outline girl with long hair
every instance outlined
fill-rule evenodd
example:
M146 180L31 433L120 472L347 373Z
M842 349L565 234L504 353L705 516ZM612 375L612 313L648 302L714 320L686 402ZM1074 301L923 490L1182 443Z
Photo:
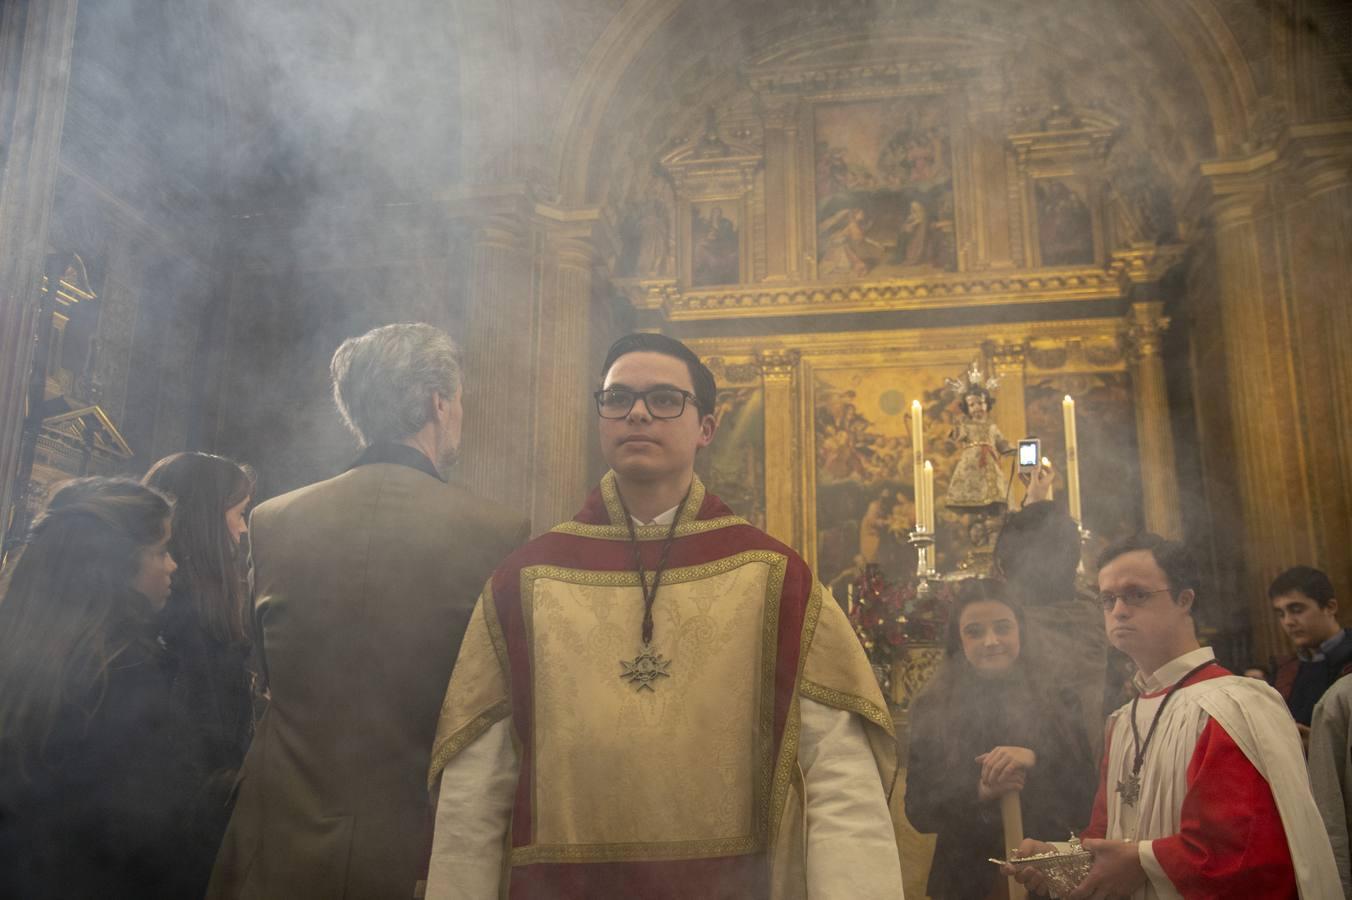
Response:
M247 592L241 570L242 538L246 534L245 513L256 485L252 471L224 457L198 452L176 453L157 462L144 477L144 483L175 499L170 550L178 563L169 600L161 617L161 637L176 666L173 699L193 724L194 740L187 750L200 785L199 802L192 829L192 863L200 877L199 893L205 890L218 846L229 820L231 789L252 735L254 696Z
M0 599L0 896L34 898L61 897L148 898L184 896L177 851L189 790L180 759L183 730L170 699L170 672L156 637L155 617L166 601L175 566L169 551L171 504L164 496L129 479L83 478L58 488L7 574Z
M1030 657L1022 611L1009 595L1005 583L981 577L962 582L949 615L944 663L911 707L910 755L906 779L905 812L914 828L938 835L927 891L934 900L979 900L1006 896L1006 882L987 858L1004 856L999 798L1010 792L1019 792L1027 833L1065 835L1087 824L1098 777L1078 715L1073 685L1059 685L1043 675Z

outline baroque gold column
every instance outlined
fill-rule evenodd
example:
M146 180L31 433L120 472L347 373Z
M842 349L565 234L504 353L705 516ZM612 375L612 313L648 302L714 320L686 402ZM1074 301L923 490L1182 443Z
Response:
M987 346L992 374L1000 380L995 395L997 400L992 416L997 426L1008 442L1015 443L1027 435L1025 395L1025 345L1019 342Z
M1026 358L1025 345L1021 343L1008 343L987 346L991 373L999 379L992 417L1006 440L1013 444L1027 436L1025 392L1025 368ZM1018 508L1024 489L1016 479L1015 489L1020 494L1011 496L1010 500L1014 508Z
M797 525L798 521L797 492L799 467L796 385L800 354L795 350L758 353L757 360L762 376L764 395L766 530L772 536L790 546L798 547Z
M765 177L768 188L765 193L767 281L794 279L799 276L800 251L797 213L799 209L799 176L800 172L798 119L796 107L782 101L765 112Z
M1170 320L1163 315L1163 302L1133 302L1128 318L1129 328L1128 335L1136 417L1138 450L1141 469L1144 519L1147 529L1169 538L1182 538L1182 530L1175 454L1162 353L1162 338Z
M0 5L0 92L0 144L4 149L4 165L0 173L0 536L7 526L25 412L25 401L42 273L55 186L71 63L77 0L18 0Z

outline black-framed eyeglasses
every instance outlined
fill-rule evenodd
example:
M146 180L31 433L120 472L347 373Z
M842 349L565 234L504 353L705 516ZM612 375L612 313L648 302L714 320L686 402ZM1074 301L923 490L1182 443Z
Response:
M1151 591L1133 590L1120 594L1115 594L1107 592L1100 593L1098 598L1105 611L1113 609L1119 600L1123 601L1128 607L1137 608L1142 607L1150 597L1162 593L1170 593L1171 589L1165 588Z
M599 416L609 419L622 419L628 416L636 403L642 399L650 415L655 419L675 419L682 415L688 401L696 399L694 394L677 388L661 387L642 391L615 388L597 390L594 394Z

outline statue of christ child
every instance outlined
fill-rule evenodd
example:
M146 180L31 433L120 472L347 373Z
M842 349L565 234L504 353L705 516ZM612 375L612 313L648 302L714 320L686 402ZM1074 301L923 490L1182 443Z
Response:
M959 445L960 455L949 482L944 503L951 509L966 512L985 511L998 514L1007 503L1008 485L1001 463L1001 455L1009 451L1010 446L989 415L995 401L990 389L992 382L982 383L981 376L974 363L963 385L961 401L963 415L951 431L951 438Z

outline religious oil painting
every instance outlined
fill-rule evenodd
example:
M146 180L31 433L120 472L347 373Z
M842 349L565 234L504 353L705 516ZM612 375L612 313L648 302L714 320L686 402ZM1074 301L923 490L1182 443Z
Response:
M711 492L717 495L737 514L763 530L766 525L764 419L763 389L757 385L721 387L717 392L715 406L716 438L712 444L699 452L696 461L696 471Z
M820 104L815 109L815 172L818 276L828 280L909 275L956 270L952 142L949 104L939 97L910 97L886 100Z
M738 203L734 199L726 202L710 201L691 204L691 285L697 287L736 284L740 279L740 228Z
M1041 440L1042 451L1053 463L1057 471L1053 500L1064 510L1066 506L1066 461L1062 400L1068 393L1075 400L1084 525L1092 533L1091 558L1097 555L1097 549L1118 538L1135 533L1144 526L1141 496L1141 477L1133 401L1128 376L1124 373L1064 374L1029 381L1025 388L1027 432Z
M1038 179L1034 186L1038 238L1042 265L1054 266L1094 263L1094 242L1091 211L1082 192L1082 187L1060 179Z
M867 565L877 565L889 581L915 575L916 552L907 539L915 522L915 497L910 412L911 400L921 399L924 425L924 456L934 464L938 561L940 571L954 569L974 546L969 522L958 512L945 507L943 500L962 452L954 433L962 415L957 396L945 386L944 378L952 373L942 368L864 367L814 371L814 418L818 574L838 595Z

